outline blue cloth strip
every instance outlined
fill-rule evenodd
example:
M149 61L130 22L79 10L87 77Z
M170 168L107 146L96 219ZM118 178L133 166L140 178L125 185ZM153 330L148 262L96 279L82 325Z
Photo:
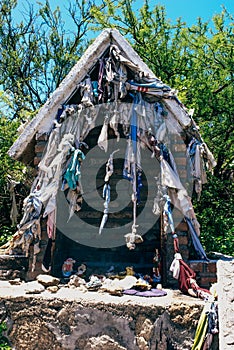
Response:
M187 217L185 217L186 220L188 224L189 231L191 235L193 244L196 251L200 258L205 260L209 261L200 241L193 224L191 220Z

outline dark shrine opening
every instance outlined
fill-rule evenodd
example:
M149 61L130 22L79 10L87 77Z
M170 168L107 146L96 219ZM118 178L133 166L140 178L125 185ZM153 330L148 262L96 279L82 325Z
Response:
M96 125L84 140L88 147L83 146L82 150L86 156L82 162L81 171L82 197L81 210L76 212L69 221L69 200L66 196L66 191L62 192L59 197L57 207L57 222L56 239L52 267L52 274L58 277L62 276L62 266L65 260L69 258L75 259L74 272L82 264L87 265L86 276L94 274L106 274L109 269L113 269L116 274L125 271L126 267L132 267L135 272L144 275L153 275L155 251L157 249L161 258L161 243L160 216L153 214L152 209L155 196L155 186L156 180L160 173L160 168L158 160L152 161L151 152L146 148L141 149L141 185L137 207L137 230L142 236L143 242L136 245L134 250L129 250L125 243L125 235L131 232L133 219L132 182L123 177L123 173L127 141L121 125L118 126L120 137L118 141L112 129L108 127L108 151L104 152L97 145L103 122L103 116L101 111L96 120ZM113 172L109 180L110 192L109 211L107 221L100 235L99 228L102 220L104 208L103 187L105 183L106 166L109 155L116 151L113 161ZM161 265L162 283L164 278Z

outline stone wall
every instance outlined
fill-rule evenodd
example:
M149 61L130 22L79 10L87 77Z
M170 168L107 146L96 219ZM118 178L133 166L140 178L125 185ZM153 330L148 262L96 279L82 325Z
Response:
M210 289L211 285L217 282L217 260L203 261L205 260L190 260L188 263L189 265L196 274L196 279L199 285L205 288Z
M234 347L234 260L229 261L225 261L219 260L217 264L218 289L219 311L219 326L220 330L219 339L220 349L225 350L232 350Z
M29 266L28 258L23 256L18 256L0 255L0 280L8 280L12 279L19 278L23 280L26 279L26 275L28 270L28 264Z
M191 350L197 323L204 305L201 301L184 296L176 295L169 291L169 296L157 298L140 298L127 296L117 297L106 295L104 296L94 292L88 292L79 300L79 292L64 288L60 290L62 298L54 297L46 291L42 295L25 296L21 295L0 297L0 322L5 321L8 326L8 337L14 350L127 350ZM72 293L73 297L69 298Z

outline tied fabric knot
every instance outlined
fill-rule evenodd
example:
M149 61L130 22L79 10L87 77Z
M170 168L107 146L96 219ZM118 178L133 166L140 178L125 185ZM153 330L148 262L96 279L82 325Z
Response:
M180 253L176 253L174 256L174 261L173 259L172 263L170 267L170 271L173 273L173 277L178 280L180 272L180 265L179 260L183 259L182 258L181 254Z

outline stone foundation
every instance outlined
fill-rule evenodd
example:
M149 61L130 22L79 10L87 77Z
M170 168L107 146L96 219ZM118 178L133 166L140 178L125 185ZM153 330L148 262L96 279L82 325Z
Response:
M181 294L177 291L168 291L168 296L156 298L147 298L128 296L117 297L95 292L81 293L75 289L62 288L56 293L56 297L46 290L39 295L26 296L16 291L17 288L12 286L12 296L7 295L7 288L1 288L0 297L0 322L5 321L9 327L7 335L14 349L21 350L88 350L94 349L99 350L191 350L196 327L203 307L202 301Z

